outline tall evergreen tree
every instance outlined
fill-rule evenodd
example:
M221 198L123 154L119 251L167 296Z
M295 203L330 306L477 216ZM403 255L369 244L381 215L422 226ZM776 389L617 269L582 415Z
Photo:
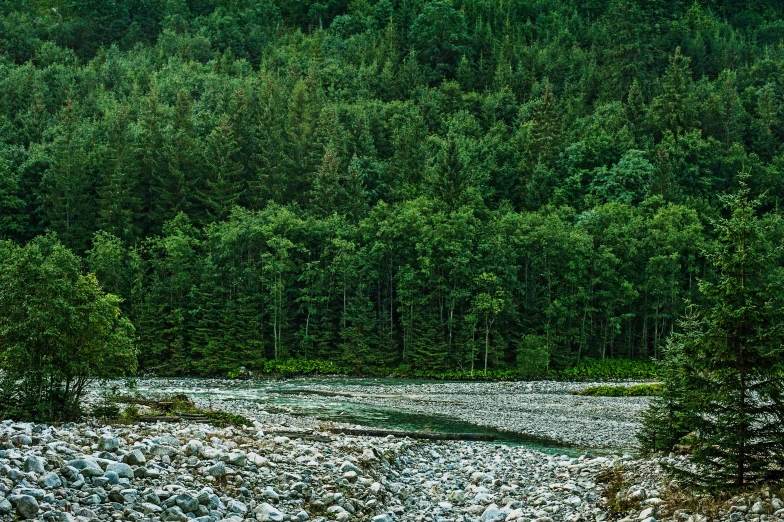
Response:
M681 427L671 421L673 412L685 412L696 432L693 441L691 460L697 465L697 471L686 475L697 485L716 488L739 487L784 477L784 432L780 429L784 419L784 363L782 297L780 254L770 241L773 229L772 216L762 217L758 215L759 200L751 198L745 183L741 182L740 191L722 198L727 215L718 222L718 246L708 256L715 273L715 278L701 280L699 287L706 304L684 323L684 334L675 337L673 351L679 362L676 372L689 371L689 379L669 379L667 396L681 404L665 405L663 422L673 437Z

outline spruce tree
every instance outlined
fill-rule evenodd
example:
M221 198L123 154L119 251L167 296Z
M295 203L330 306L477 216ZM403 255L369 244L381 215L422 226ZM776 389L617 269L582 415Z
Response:
M697 470L686 474L690 482L697 486L713 488L739 487L784 478L784 390L784 365L782 359L782 309L778 300L781 294L780 279L775 256L777 252L769 240L773 225L769 219L758 216L759 200L750 198L748 189L743 181L738 193L723 197L727 217L718 222L718 244L708 256L716 277L700 281L699 288L706 304L686 321L684 333L674 338L672 348L677 354L680 371L689 373L687 379L668 378L665 399L653 403L653 408L662 408L658 420L660 428L678 412L688 423L670 426L672 435L693 430L691 459ZM657 422L646 422L648 429ZM654 409L649 415L656 417Z

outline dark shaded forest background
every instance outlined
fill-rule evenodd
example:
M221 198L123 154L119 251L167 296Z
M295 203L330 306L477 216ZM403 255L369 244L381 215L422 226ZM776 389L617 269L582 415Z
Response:
M696 278L709 278L704 252L715 244L714 220L721 215L720 194L737 190L739 176L745 176L753 195L765 194L765 211L776 212L784 191L782 88L784 81L784 3L772 1L612 0L323 0L86 0L7 0L0 5L0 238L23 243L50 230L86 263L105 289L123 298L122 308L137 329L140 367L161 373L214 375L287 357L328 360L362 371L395 367L424 372L512 369L520 375L542 375L589 358L657 359L688 302L700 302Z

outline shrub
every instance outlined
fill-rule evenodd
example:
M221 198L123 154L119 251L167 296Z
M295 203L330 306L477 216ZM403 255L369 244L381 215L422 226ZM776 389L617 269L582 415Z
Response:
M640 384L631 386L612 386L606 385L590 387L578 392L577 395L585 396L618 397L647 396L658 396L661 392L662 388L662 384Z
M0 379L0 417L12 417L22 420L49 421L65 421L77 418L81 413L81 402L87 386L94 380L123 376L136 371L136 353L132 343L133 325L119 314L120 298L103 292L93 274L82 275L80 259L55 239L52 234L34 239L23 248L7 241L0 244L0 365L2 372Z
M656 378L656 367L654 363L649 361L622 359L605 359L601 360L585 359L574 367L560 372L560 378L564 380L584 381L589 380L641 380Z

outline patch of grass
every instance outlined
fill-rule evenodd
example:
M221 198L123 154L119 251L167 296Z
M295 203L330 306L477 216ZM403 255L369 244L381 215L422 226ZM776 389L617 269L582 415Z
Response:
M637 507L638 503L626 497L623 493L629 485L624 476L622 469L618 468L605 470L597 476L596 482L605 486L602 495L606 500L607 506L611 517L622 516Z
M630 386L617 386L605 385L590 387L573 394L584 396L605 397L623 397L646 396L655 396L661 393L663 385L658 383L653 383L649 384L641 384Z

